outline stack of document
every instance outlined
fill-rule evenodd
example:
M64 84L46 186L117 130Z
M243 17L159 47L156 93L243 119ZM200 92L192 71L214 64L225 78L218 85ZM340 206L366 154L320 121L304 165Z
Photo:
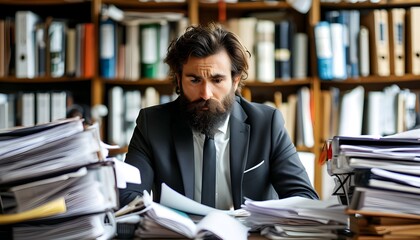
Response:
M115 233L115 223L113 214L107 213L112 211L118 207L114 162L104 160L97 125L85 129L82 118L72 118L35 126L2 130L0 134L0 196L1 202L0 225L8 225L13 239L45 239L82 238L111 238Z
M193 201L176 192L165 184L162 184L162 188L161 201L158 203L153 201L150 195L145 191L142 197L135 199L129 204L116 212L117 219L117 223L123 223L130 222L138 216L136 228L134 235L141 238L166 238L213 239L236 240L247 239L249 228L236 219L234 215L235 211L224 211L212 208Z
M348 217L345 212L345 206L333 201L326 201L309 199L301 197L292 197L278 200L254 201L247 199L244 204L243 208L252 214L246 219L247 225L251 226L254 230L259 230L261 234L270 239L337 239L340 233L344 232L347 229Z
M352 195L349 200L348 213L352 215L357 214L358 218L364 218L364 224L360 224L359 219L354 230L359 236L370 235L401 238L409 236L420 238L420 230L411 230L417 228L420 221L420 143L418 130L412 130L393 136L372 138L358 137L352 138L334 137L333 142L333 154L336 159L340 158L352 172L354 189ZM370 219L374 217L380 219L386 217L394 220L390 223L384 224ZM406 224L407 219L414 220Z

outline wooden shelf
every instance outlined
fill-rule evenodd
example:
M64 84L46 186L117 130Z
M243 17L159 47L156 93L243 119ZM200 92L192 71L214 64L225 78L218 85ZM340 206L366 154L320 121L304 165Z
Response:
M390 2L382 1L378 3L372 3L368 1L364 2L359 2L355 3L345 2L332 3L322 2L320 4L323 9L371 9L384 8L388 8L405 7L420 6L420 1L418 0L410 0L406 1L396 1Z
M407 74L402 76L388 76L384 77L376 76L361 77L357 78L352 78L344 80L325 81L321 81L321 89L327 89L331 87L337 87L344 90L348 90L360 85L364 86L366 90L370 91L377 90L383 90L384 87L389 86L395 84L401 87L401 88L420 89L420 75Z
M0 83L24 83L35 84L40 83L38 84L45 83L59 83L80 82L88 82L93 80L93 78L75 77L61 77L57 78L47 77L25 78L7 77L0 77Z
M88 3L92 1L88 0L35 0L30 1L26 0L2 0L1 3L3 5L59 5L63 4L66 5L73 4Z
M297 80L297 79L284 80L280 79L276 79L274 82L270 83L261 82L257 81L247 81L246 79L245 83L247 87L266 87L281 86L279 87L288 86L299 86L310 85L312 82L312 78L304 78L306 79L301 79Z
M102 3L105 4L111 4L115 5L119 7L128 8L136 8L149 9L147 10L154 9L170 9L172 13L174 9L185 9L189 6L188 5L187 1L182 2L168 1L159 2L153 1L148 1L128 0L103 0Z
M226 9L229 10L245 10L250 11L250 10L254 12L260 10L272 10L270 11L281 9L292 9L292 8L289 4L284 1L263 1L259 2L244 2L230 3L226 3ZM209 3L200 2L199 7L203 9L218 9L220 5L216 2L217 3Z

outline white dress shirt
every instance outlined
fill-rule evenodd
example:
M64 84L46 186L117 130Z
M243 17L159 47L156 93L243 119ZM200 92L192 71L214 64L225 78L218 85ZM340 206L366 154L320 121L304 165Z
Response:
M229 154L230 150L229 143L230 134L229 127L229 121L230 115L229 115L223 125L220 126L215 134L214 139L216 150L216 194L215 192L216 199L215 203L217 209L233 209L233 203L232 198ZM205 135L199 132L193 131L194 147L195 179L194 200L201 203L202 174L203 151L203 147L205 139Z

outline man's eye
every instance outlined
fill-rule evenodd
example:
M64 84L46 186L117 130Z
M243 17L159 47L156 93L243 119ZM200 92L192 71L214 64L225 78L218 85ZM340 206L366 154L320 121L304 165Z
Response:
M215 83L219 83L223 81L223 79L221 78L217 78L213 80Z
M195 78L190 80L192 81L190 82L195 83L199 83L200 81L200 79Z

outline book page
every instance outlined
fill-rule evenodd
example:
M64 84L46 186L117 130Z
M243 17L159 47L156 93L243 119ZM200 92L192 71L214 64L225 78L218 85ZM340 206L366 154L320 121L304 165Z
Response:
M172 189L164 183L162 183L162 191L161 195L160 204L164 205L171 208L177 209L181 211L197 215L201 215L204 216L214 211L218 211L223 212L236 217L241 216L247 216L250 214L245 210L241 209L235 210L221 210L204 205L186 197L184 195L180 194Z

